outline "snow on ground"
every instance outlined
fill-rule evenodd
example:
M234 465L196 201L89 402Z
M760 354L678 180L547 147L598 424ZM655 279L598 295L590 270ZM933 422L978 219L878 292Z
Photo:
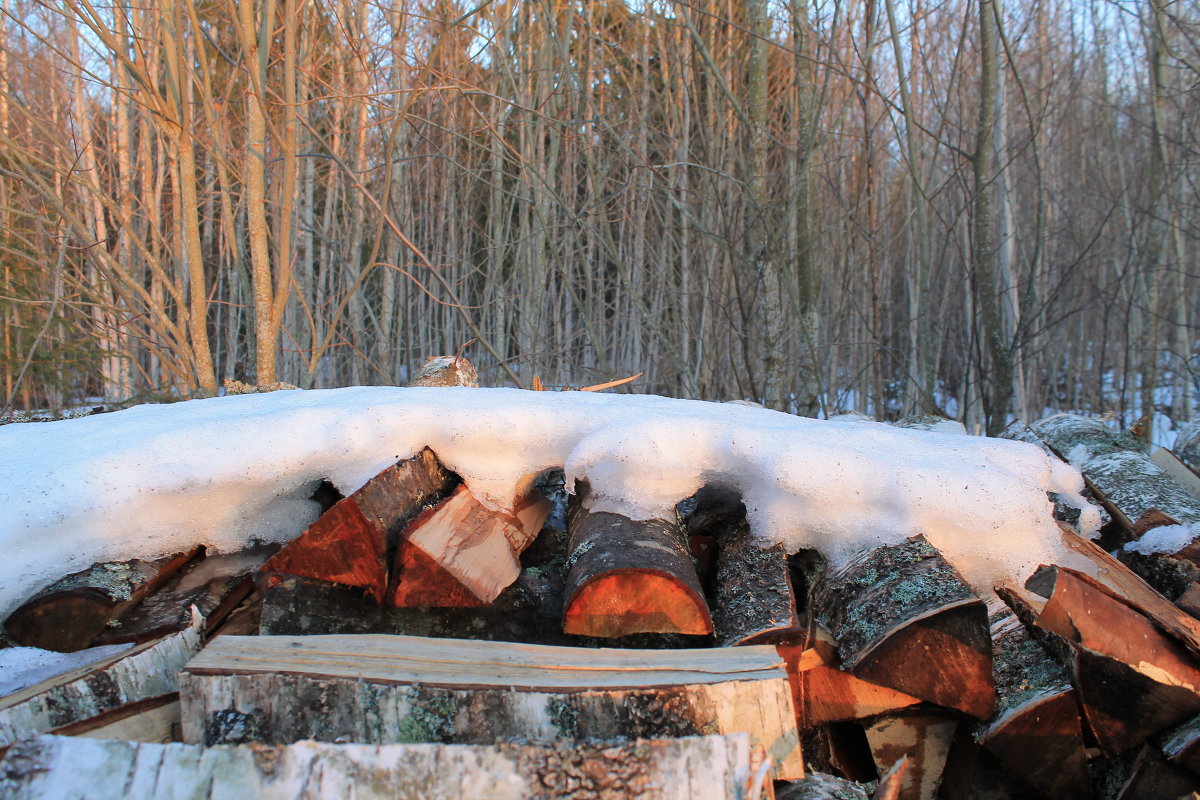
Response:
M1001 579L1022 580L1040 563L1080 564L1061 547L1046 492L1082 501L1080 473L1025 443L907 429L872 422L808 419L759 408L648 396L501 389L357 387L222 397L157 406L150 405L78 419L0 427L0 553L0 614L5 615L42 585L98 561L158 557L200 542L219 552L239 549L251 540L285 541L299 534L319 513L310 495L323 478L349 494L387 466L429 445L486 502L505 507L522 475L565 466L568 484L585 477L593 488L591 507L640 518L671 517L673 505L710 481L740 488L755 532L766 541L784 541L790 550L815 546L836 564L864 548L923 532L981 590Z

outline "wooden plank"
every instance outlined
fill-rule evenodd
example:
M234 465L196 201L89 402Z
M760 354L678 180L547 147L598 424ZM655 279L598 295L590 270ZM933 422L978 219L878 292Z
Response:
M310 738L378 743L429 741L480 743L513 738L540 739L680 736L707 733L748 732L779 766L780 778L803 775L793 704L782 661L771 647L659 652L609 649L591 650L505 643L363 635L300 637L220 637L194 658L180 675L184 740L193 743L290 742Z
M476 745L414 744L369 745L304 742L283 746L219 746L206 748L183 744L154 744L44 736L14 746L0 763L0 796L13 800L86 797L90 800L129 800L251 798L274 800L309 800L316 797L367 800L531 800L636 797L651 800L746 800L764 757L743 734L605 743L498 744ZM771 783L767 780L761 800L769 800Z
M0 699L0 746L40 733L97 716L136 702L177 691L177 673L200 648L202 617L196 615L191 626L180 633L135 647L106 660L64 674Z

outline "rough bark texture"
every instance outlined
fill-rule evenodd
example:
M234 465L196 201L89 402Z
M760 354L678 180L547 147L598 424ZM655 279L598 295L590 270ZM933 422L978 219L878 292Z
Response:
M1186 465L1195 472L1200 474L1200 420L1180 426L1172 449L1175 455Z
M1056 567L1042 570L1029 580L1030 588L1049 598L1037 615L1036 626L1070 644L1072 678L1085 721L1101 748L1112 755L1122 753L1160 732L1200 712L1200 674L1194 657L1181 645L1157 629L1150 620L1084 576L1066 568Z
M191 623L193 605L205 619L206 631L215 630L225 619L253 590L253 574L266 559L278 550L277 545L267 545L234 553L220 554L194 560L177 573L167 584L111 623L96 640L97 645L129 642L140 643L183 630Z
M1078 467L1089 480L1108 510L1133 534L1143 516L1155 509L1179 522L1200 521L1200 502L1183 489L1143 451L1141 442L1130 433L1113 431L1100 421L1076 415L1061 414L1038 421L1031 427L1059 456ZM1148 529L1142 525L1138 535Z
M206 748L187 744L150 744L43 736L17 745L0 762L0 794L11 800L82 797L92 800L156 800L163 797L299 800L354 797L360 800L457 800L464 797L491 800L547 800L551 798L602 800L636 797L652 800L742 800L763 758L743 734L640 741L532 744L506 743L482 745L393 744L384 746L306 742L282 746L219 746Z
M772 642L799 632L799 621L786 550L781 544L763 545L752 541L749 525L743 521L721 538L717 562L717 599L713 622L717 643L722 646Z
M428 447L419 453L384 470L356 492L337 503L302 534L262 566L264 572L301 576L367 588L378 601L384 600L388 585L388 565L403 527L426 506L441 499L459 482L459 478L444 467Z
M1087 776L1082 724L1075 692L1063 667L1033 638L1011 610L997 601L989 606L993 646L993 671L997 694L996 714L976 731L977 741L1018 775L1049 798L1089 798L1091 794Z
M995 698L991 673L991 649L985 605L935 549L920 534L897 545L879 547L853 559L841 569L822 578L814 588L811 599L812 609L837 640L843 668L863 679L983 719L991 715Z
M871 800L871 795L859 784L833 775L810 771L802 780L785 785L776 790L776 800Z
M680 651L593 650L395 636L223 637L216 640L190 662L180 676L184 741L192 743L291 742L309 738L323 741L484 743L515 738L540 739L681 736L745 731L771 755L783 779L803 776L792 702L782 661L771 647Z
M412 387L478 387L478 377L476 369L470 361L459 354L458 356L437 356L428 358L408 385Z
M0 746L53 729L93 717L151 697L158 697L178 690L176 674L200 648L200 630L203 620L197 615L188 629L159 641L144 644L110 659L56 677L11 695L0 700Z
M636 521L608 512L590 513L578 505L571 509L569 520L569 571L566 579L563 628L566 633L611 638L637 633L677 633L697 635L712 634L712 622L684 535L677 523L664 520Z
M15 610L4 623L10 637L20 645L64 652L73 652L91 646L111 620L138 604L144 597L166 583L175 573L204 549L197 547L188 552L154 560L136 560L95 564L86 570L67 576L52 584Z

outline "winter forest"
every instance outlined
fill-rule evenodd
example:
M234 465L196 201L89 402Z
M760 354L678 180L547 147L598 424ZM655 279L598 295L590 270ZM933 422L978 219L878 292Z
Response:
M1035 419L1049 409L1109 415L1126 426L1149 412L1160 429L1197 417L1200 394L1200 8L1183 0L652 0L157 0L109 5L80 0L5 0L0 53L0 389L6 410L171 400L216 394L224 379L318 387L404 383L428 356L466 351L488 386L580 386L642 373L633 391L712 400L749 399L803 415L941 413L993 434L1014 416Z

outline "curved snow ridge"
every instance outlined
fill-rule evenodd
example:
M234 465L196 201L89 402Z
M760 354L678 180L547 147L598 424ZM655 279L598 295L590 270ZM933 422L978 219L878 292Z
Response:
M240 548L252 539L286 542L315 520L319 506L308 498L320 479L328 479L348 495L388 465L430 446L486 503L507 507L520 477L552 467L565 467L569 489L578 478L590 481L593 507L641 519L673 516L673 506L708 482L722 482L741 490L753 530L765 541L783 541L790 551L815 547L837 565L862 549L924 533L979 590L1001 580L1022 581L1039 563L1078 563L1061 545L1046 492L1077 499L1084 485L1078 471L1021 442L904 429L873 422L808 419L759 408L648 396L500 389L359 387L234 396L148 406L73 420L0 427L0 500L6 512L0 516L0 614L8 611L47 582L101 560L157 557L199 542L221 552Z

